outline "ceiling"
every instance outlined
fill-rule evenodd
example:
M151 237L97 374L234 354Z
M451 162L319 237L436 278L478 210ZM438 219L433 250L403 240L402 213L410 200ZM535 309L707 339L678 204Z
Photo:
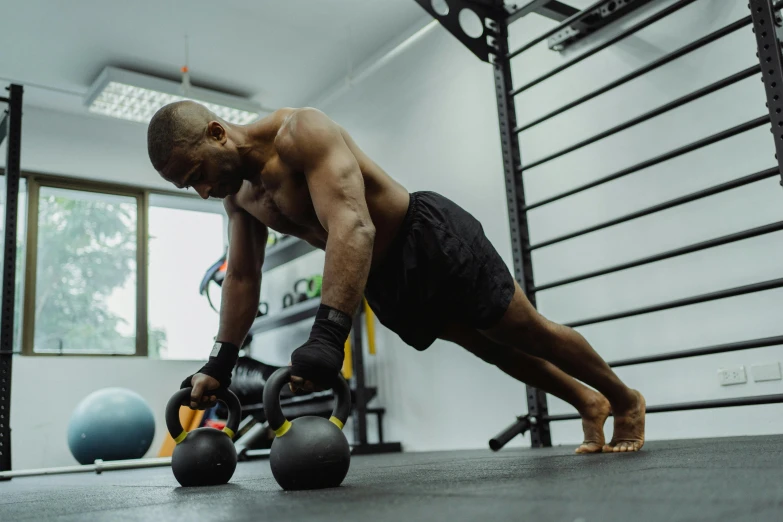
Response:
M250 97L267 107L301 106L318 97L321 92L346 76L350 68L366 60L386 44L428 16L413 0L150 0L122 1L92 0L1 0L3 15L0 19L0 83L17 82L25 85L26 104L70 112L85 112L81 98L103 68L108 65L176 79L185 60L186 34L189 48L189 65L193 84Z

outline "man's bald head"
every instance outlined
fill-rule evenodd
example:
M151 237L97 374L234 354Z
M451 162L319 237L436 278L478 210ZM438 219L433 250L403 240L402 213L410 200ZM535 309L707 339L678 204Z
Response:
M253 171L243 164L243 158L239 151L237 139L242 137L241 131L223 121L202 105L188 100L163 106L153 117L148 128L148 151L151 162L162 178L180 188L194 188L202 198L215 197L221 198L238 193L243 184L243 180Z
M202 105L191 101L181 101L169 104L159 109L153 117L148 127L148 154L155 169L161 172L169 162L173 151L177 148L186 148L196 145L204 137L207 126L210 121L219 120L217 116Z

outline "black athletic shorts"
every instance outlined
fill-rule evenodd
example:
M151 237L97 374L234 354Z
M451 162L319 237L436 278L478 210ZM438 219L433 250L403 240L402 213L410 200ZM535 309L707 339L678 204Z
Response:
M479 329L488 329L501 318L511 302L515 289L514 280L505 263L487 238L479 221L452 201L434 192L418 192L410 195L410 204L403 223L384 260L370 272L365 292L366 299L382 324L399 335L404 342L419 350L425 350L438 338L447 322L454 321Z

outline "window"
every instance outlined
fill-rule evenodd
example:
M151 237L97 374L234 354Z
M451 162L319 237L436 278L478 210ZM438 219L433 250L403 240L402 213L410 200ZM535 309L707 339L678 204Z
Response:
M37 239L36 243L33 351L37 353L102 354L136 354L137 234L138 197L47 186L41 186L37 199Z
M59 179L37 174L21 180L20 186L16 297L17 302L15 347L25 355L138 355L169 359L206 359L219 325L219 315L212 307L220 308L220 288L213 283L210 293L212 305L200 291L200 284L207 270L225 254L227 242L227 218L221 202L182 195L153 194L144 189L99 182ZM4 178L0 178L0 188L3 192ZM0 196L0 212L4 204Z
M165 359L206 359L218 329L219 316L210 306L206 296L199 294L199 285L206 271L225 253L226 237L226 219L222 203L214 201L202 201L191 198L151 194L150 199L148 221L149 236L148 249L148 354ZM215 292L216 286L210 284L212 302L219 311L219 292Z
M26 240L27 229L26 225L27 207L27 184L25 179L20 179L19 186L17 221L17 237L16 260L14 316L14 332L13 336L14 352L21 353L22 339L22 328L25 268ZM0 179L0 247L3 247L0 251L4 253L6 179L4 175Z

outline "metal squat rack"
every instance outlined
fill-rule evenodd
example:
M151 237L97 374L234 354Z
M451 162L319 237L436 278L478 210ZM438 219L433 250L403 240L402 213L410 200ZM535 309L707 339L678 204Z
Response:
M643 258L541 285L536 284L533 275L531 254L535 250L753 183L779 176L783 171L783 63L778 32L782 22L777 13L783 3L770 0L750 0L748 16L693 41L647 64L523 125L517 125L515 97L576 64L685 8L699 0L678 0L633 24L548 72L517 87L512 84L511 60L548 39L550 49L560 50L648 2L601 0L580 11L558 1L528 0L521 6L506 6L502 0L448 0L449 12L436 12L430 0L415 0L480 59L493 65L515 275L534 307L537 292L687 254L783 230L783 221L711 239ZM774 136L776 155L768 169L695 192L536 244L531 244L527 212L762 126L769 127ZM526 202L522 173L751 77L760 75L765 87L768 113L592 181L533 203ZM706 86L533 162L523 163L518 138L520 133L738 31L752 26L758 49L758 64ZM550 422L580 419L578 414L549 415L545 392L527 386L528 413L488 442L492 450L499 450L515 436L530 432L532 447L551 446ZM573 322L566 325L576 327L610 321L783 287L783 278L723 290ZM617 367L758 348L783 344L783 335L716 345L609 362L610 366ZM647 406L648 413L779 403L783 403L783 394ZM530 13L537 13L560 22L556 26L513 51L509 50L508 29L511 24ZM459 23L462 10L472 10L483 22L481 35L475 38L467 35Z

